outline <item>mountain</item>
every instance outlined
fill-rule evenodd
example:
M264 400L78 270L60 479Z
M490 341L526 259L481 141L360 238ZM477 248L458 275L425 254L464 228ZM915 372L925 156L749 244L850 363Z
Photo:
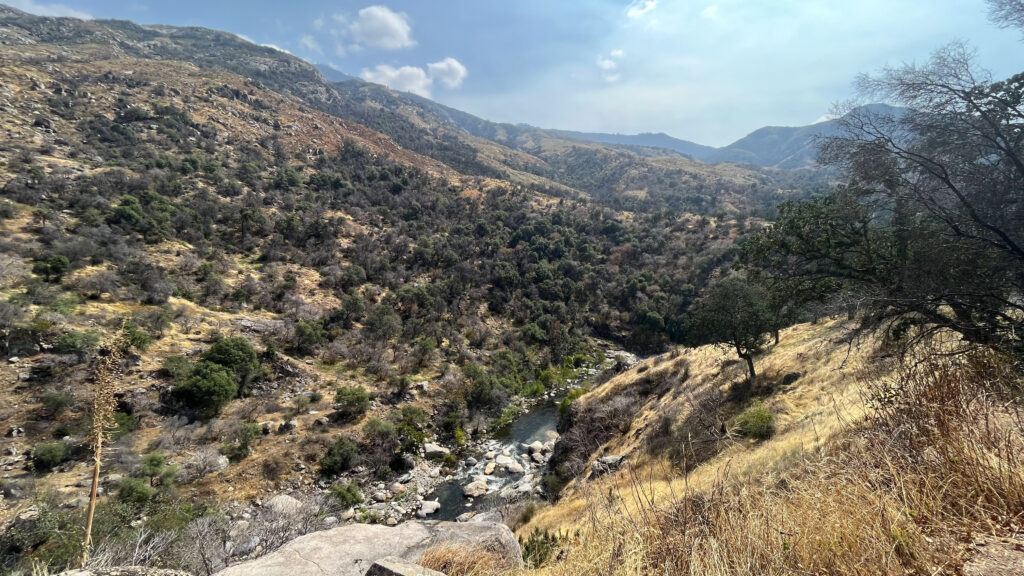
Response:
M316 69L320 72L327 81L332 82L342 82L356 78L343 72L332 65L328 64L324 64L315 64Z
M820 139L838 135L841 129L839 120L828 120L807 126L795 127L763 127L724 147L716 148L674 138L663 133L631 135L577 132L554 130L549 131L571 138L616 145L649 147L671 150L705 163L738 163L789 170L812 168L816 167L817 144ZM874 104L863 107L874 113L888 115L897 114L899 109L883 104Z
M779 185L771 171L710 166L658 149L636 151L558 137L536 129L491 123L437 104L356 80L330 84L315 67L285 53L215 30L41 17L0 6L0 131L0 381L0 419L6 432L0 507L0 571L66 566L80 558L94 402L98 385L115 387L96 536L113 555L135 536L168 532L177 546L194 545L203 524L249 514L264 551L353 507L360 520L399 521L417 513L408 496L429 492L460 466L456 457L421 458L425 440L466 449L540 398L616 365L622 350L659 351L681 336L685 313L700 290L734 264L736 243L765 224L753 214L804 192ZM255 505L285 494L308 501L309 521L276 523L269 538ZM217 542L217 563L259 553ZM193 551L163 550L159 556L187 562Z

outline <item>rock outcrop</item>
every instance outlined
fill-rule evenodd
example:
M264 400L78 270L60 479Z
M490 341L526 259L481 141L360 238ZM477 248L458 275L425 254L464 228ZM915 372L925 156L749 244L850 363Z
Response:
M117 568L107 568L92 570L71 570L57 574L57 576L194 576L186 572L182 572L178 570L164 570L157 568L147 568L139 566L125 566Z
M431 521L409 521L394 527L356 524L308 534L286 544L276 551L257 559L237 564L219 572L219 576L248 576L256 574L263 576L363 576L377 560L390 557L407 562L416 563L427 549L443 543L449 543L484 548L506 559L511 566L522 566L521 550L513 533L501 523L462 523Z

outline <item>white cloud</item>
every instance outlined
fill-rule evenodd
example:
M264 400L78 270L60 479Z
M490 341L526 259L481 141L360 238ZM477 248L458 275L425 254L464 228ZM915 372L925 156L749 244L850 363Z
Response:
M709 5L701 11L701 16L708 19L714 19L718 17L719 10L717 5Z
M307 34L302 36L301 36L299 41L302 46L308 50L314 52L318 54L323 54L323 51L318 41L311 35Z
M627 8L626 13L627 17L633 19L637 19L654 10L657 6L659 0L633 0Z
M83 11L72 8L63 4L48 4L36 2L35 0L9 0L6 4L23 11L40 16L61 17L72 17L90 21L93 17L90 14Z
M263 43L265 44L260 44L260 46L270 48L287 54L291 54L291 52L274 44L270 43Z
M322 17L315 19L313 22L313 29L318 32L322 30L324 25L324 19Z
M460 87L468 74L466 67L454 58L449 57L440 61L428 64L426 69L416 66L402 66L397 68L389 65L381 64L372 69L365 69L361 71L360 77L366 81L385 85L394 90L409 92L429 98L435 81L447 88L452 89Z
M620 64L621 60L624 56L625 52L620 49L616 49L609 52L607 56L602 55L597 58L596 63L598 67L602 72L602 76L605 81L609 83L613 83L617 82L621 79Z
M381 64L372 69L362 69L360 76L366 81L385 85L391 89L408 92L429 98L432 80L423 68L412 66L403 66L398 68Z
M466 67L456 59L448 57L438 62L428 64L428 74L431 80L436 80L448 88L457 88L461 86L463 81L468 74Z
M387 50L395 50L415 46L416 42L412 37L412 28L408 17L403 13L397 13L385 6L375 5L361 9L358 13L358 17L348 25L347 30L348 34L356 45ZM334 20L344 22L344 17L336 14Z

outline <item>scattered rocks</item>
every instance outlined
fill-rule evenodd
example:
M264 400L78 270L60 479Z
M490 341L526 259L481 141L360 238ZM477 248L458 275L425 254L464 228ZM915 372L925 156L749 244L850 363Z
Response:
M296 430L298 426L297 420L293 419L281 423L278 428L278 433L282 433L280 434L291 432Z

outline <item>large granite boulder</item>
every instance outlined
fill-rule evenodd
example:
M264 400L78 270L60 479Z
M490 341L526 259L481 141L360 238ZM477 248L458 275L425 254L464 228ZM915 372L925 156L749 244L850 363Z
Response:
M363 576L377 560L389 557L416 563L428 548L445 543L484 548L506 559L511 566L522 566L521 550L515 537L509 528L500 523L463 523L432 521L407 521L395 527L355 524L308 534L291 541L268 555L232 566L218 573L219 576L248 576L258 574L262 576Z
M58 576L192 576L187 572L182 572L178 570L162 570L158 568L146 568L139 566L124 566L117 568L106 568L91 570L87 569L83 570L70 570L56 575Z

